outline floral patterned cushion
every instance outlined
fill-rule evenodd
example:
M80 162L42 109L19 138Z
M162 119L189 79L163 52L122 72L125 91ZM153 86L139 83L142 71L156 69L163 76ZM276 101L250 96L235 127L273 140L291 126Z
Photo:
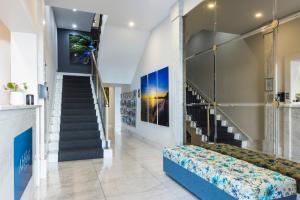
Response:
M275 171L295 179L297 183L297 192L300 193L300 163L295 162L288 160L280 158L276 158L267 154L262 153L249 150L226 144L206 144L204 143L200 146L205 148L222 154L231 156L236 158L253 164L257 166L265 168L270 170Z
M200 147L192 146L179 146L174 148L165 148L163 153L164 157L176 163L191 172L208 181L235 198L239 199L258 200L278 199L296 194L296 181L293 179L276 172L256 166L247 162Z

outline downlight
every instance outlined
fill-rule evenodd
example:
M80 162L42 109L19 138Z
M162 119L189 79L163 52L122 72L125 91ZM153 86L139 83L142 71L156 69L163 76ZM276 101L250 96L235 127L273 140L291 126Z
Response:
M130 26L128 27L134 27L135 25L136 24L132 21L130 21L128 25Z

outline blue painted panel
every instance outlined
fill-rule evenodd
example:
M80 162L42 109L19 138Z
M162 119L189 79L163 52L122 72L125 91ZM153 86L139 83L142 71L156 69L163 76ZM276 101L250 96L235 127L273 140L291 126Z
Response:
M22 196L22 195L28 184L32 175L32 128L30 128L16 137L15 136L14 143L14 198L15 200L19 200Z

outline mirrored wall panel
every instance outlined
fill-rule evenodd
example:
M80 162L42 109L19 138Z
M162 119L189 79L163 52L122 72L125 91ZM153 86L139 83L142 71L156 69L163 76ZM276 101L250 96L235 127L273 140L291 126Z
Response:
M300 161L300 131L297 121L300 117L300 0L217 0L215 1L204 1L184 17L184 59L186 74L186 135L188 143L200 145L208 142L221 143L243 149L249 149L261 152L295 161Z

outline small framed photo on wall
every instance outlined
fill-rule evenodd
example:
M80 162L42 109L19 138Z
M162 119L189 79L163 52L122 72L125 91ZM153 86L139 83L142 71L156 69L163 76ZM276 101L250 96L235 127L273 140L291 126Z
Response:
M273 78L265 78L265 92L272 92L274 90L273 83Z

